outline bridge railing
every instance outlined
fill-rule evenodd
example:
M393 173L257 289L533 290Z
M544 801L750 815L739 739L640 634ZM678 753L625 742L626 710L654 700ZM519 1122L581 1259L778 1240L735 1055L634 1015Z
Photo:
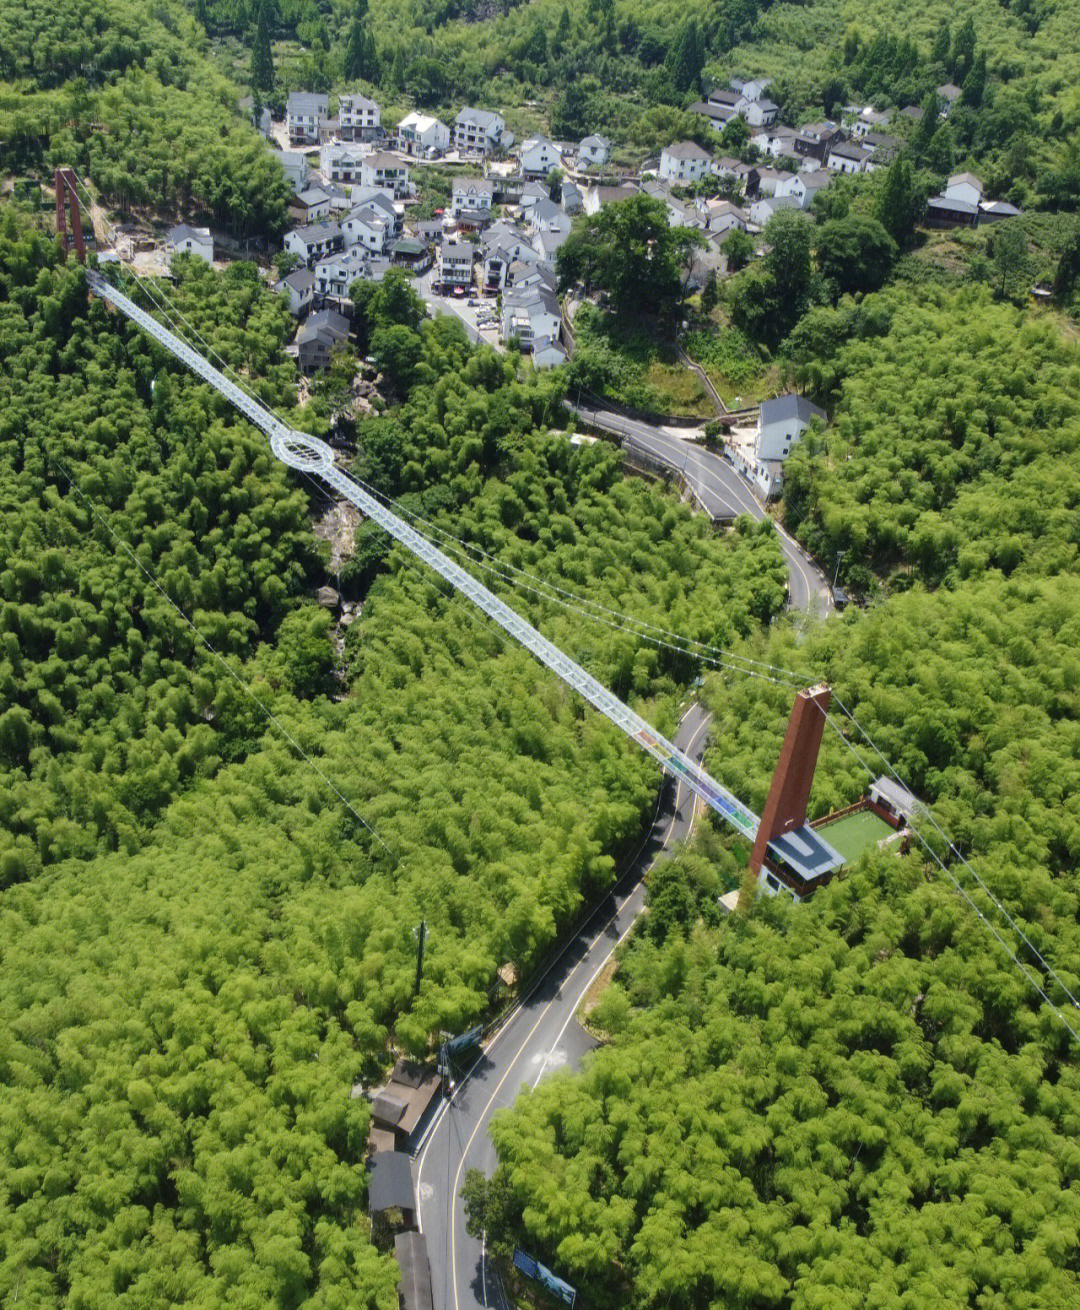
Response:
M337 467L331 449L324 442L289 428L267 408L97 273L87 272L88 285L97 294L106 299L200 377L210 383L270 438L272 453L289 466L323 480L455 587L649 754L668 775L682 781L741 834L752 839L758 830L758 816L696 763L510 607L441 550Z

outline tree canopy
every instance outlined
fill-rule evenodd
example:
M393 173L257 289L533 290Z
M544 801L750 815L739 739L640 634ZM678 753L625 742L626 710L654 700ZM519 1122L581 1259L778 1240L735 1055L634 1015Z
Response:
M580 216L557 254L560 289L566 290L580 283L586 291L599 290L607 293L613 310L621 316L668 316L682 300L685 285L684 266L689 251L704 245L704 237L694 229L670 226L665 205L651 197L640 195L605 206L594 215Z

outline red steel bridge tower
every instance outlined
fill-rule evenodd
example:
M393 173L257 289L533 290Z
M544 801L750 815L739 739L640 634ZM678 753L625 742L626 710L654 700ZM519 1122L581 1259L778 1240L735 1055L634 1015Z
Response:
M78 197L74 172L70 167L63 166L55 169L56 219L57 233L66 254L73 242L79 263L86 264L85 246L82 227L80 203ZM67 221L67 209L69 201L71 213L70 242Z

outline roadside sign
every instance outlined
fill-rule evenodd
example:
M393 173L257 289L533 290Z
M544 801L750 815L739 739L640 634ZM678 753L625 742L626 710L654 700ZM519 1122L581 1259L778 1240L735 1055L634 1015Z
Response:
M551 1270L520 1249L514 1249L513 1264L528 1277L540 1283L554 1296L573 1308L576 1300L576 1289L556 1276Z

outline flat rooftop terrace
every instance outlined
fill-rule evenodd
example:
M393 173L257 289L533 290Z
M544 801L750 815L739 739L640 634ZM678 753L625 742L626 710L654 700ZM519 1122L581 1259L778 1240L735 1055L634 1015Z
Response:
M896 830L870 809L865 809L839 818L817 829L844 858L847 863L853 862L865 850L875 846L884 839L896 836Z

